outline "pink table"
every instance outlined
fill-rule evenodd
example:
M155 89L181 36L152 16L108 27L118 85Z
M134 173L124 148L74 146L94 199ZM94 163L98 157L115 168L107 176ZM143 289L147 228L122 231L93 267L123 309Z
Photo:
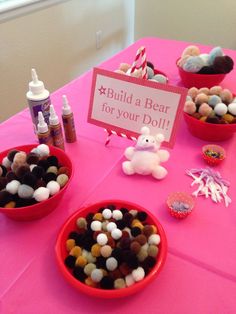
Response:
M183 120L178 132L176 144L166 165L169 171L168 177L160 182L148 177L134 176L129 178L123 174L121 168L124 149L132 143L128 140L113 137L109 146L103 146L106 135L103 130L86 122L92 74L90 71L52 94L52 101L59 113L63 94L67 95L74 110L78 137L77 143L66 145L66 152L70 154L75 166L75 175L70 186L58 208L48 216L40 220L31 222L16 222L0 215L0 249L1 253L0 284L0 313L22 313L26 314L57 313L139 313L141 308L143 313L236 313L236 213L235 209L236 197L234 190L236 185L235 166L236 138L220 143L227 150L227 159L218 169L224 177L231 182L229 193L233 203L227 208L223 204L214 204L210 199L198 198L194 212L186 220L178 221L169 216L165 205L166 197L171 191L184 190L190 192L194 191L190 186L191 180L185 173L185 169L206 167L199 155L202 146L204 142L190 135ZM54 247L56 237L61 226L70 214L82 206L99 200L117 198L138 203L153 212L161 222L166 232L169 246L166 264L159 276L144 291L124 300L102 300L90 298L76 291L64 281L55 264ZM99 66L114 71L121 62L132 62L137 49L142 45L146 46L148 58L156 67L168 74L171 84L182 86L174 62L189 43L152 38L145 37ZM29 111L25 110L0 125L1 138L0 150L22 144L35 143ZM236 92L235 81L235 70L227 76L222 85ZM226 50L224 51L236 61L236 51ZM200 45L201 50L207 52L212 48Z

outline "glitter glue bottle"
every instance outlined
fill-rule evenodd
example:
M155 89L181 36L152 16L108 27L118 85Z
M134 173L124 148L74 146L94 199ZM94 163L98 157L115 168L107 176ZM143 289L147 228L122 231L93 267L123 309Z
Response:
M36 133L36 129L38 121L38 115L39 111L41 111L47 124L49 123L49 110L50 104L51 104L49 91L45 89L44 84L42 81L38 80L38 77L36 72L35 69L31 69L32 80L29 84L29 90L26 94L33 124Z
M40 111L39 110L38 115L37 133L37 134L40 145L41 144L53 145L53 139L52 139L50 131L47 124L44 119L43 113Z
M59 148L64 150L64 140L61 125L59 121L58 117L53 106L54 105L50 105L50 109L49 124L50 129L52 138L53 138L53 145Z
M76 140L76 135L74 121L73 113L67 99L66 95L64 95L62 96L63 102L62 113L62 117L66 142L71 143L75 142Z

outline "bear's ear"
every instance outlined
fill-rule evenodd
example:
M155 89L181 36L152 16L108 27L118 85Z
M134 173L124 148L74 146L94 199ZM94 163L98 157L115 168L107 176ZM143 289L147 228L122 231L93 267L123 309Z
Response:
M141 128L141 134L144 135L149 135L150 133L150 129L146 126L145 126Z
M164 135L161 133L160 133L155 136L155 137L158 142L162 143L164 140Z

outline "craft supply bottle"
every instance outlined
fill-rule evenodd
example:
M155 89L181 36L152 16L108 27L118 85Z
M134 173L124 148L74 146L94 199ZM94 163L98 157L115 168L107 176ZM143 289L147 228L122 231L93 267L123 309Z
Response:
M74 121L73 113L67 99L66 95L63 95L62 98L63 98L62 117L64 129L65 136L66 142L71 143L76 141L76 135Z
M49 112L50 104L51 104L49 91L45 89L44 84L42 81L38 80L38 77L36 72L35 69L31 69L32 80L29 84L29 90L26 94L33 124L36 133L36 129L38 121L38 112L41 111L47 124L49 123Z
M58 117L53 106L54 105L50 105L50 109L49 124L51 134L53 141L53 145L59 148L64 150L64 140L61 125L59 121Z
M53 142L50 131L46 122L45 121L43 114L40 110L38 113L37 135L40 144L54 145L53 144Z

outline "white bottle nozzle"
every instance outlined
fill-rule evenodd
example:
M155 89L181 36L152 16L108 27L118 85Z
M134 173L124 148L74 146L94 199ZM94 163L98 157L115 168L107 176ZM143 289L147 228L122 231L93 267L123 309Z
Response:
M37 127L38 133L46 133L48 130L48 126L44 119L43 113L40 110L38 113L38 122Z
M59 120L54 108L54 107L51 103L50 107L50 111L49 122L50 125L55 125L59 124Z
M35 84L38 83L38 77L35 69L33 68L32 67L31 72L32 79Z
M62 111L62 115L67 115L71 114L72 110L71 112L71 108L68 102L68 100L65 94L64 96L63 94L62 98L63 104Z
M38 77L35 69L33 67L31 70L32 81L29 84L29 89L32 94L37 95L43 93L45 89L44 84L42 81L38 80Z

